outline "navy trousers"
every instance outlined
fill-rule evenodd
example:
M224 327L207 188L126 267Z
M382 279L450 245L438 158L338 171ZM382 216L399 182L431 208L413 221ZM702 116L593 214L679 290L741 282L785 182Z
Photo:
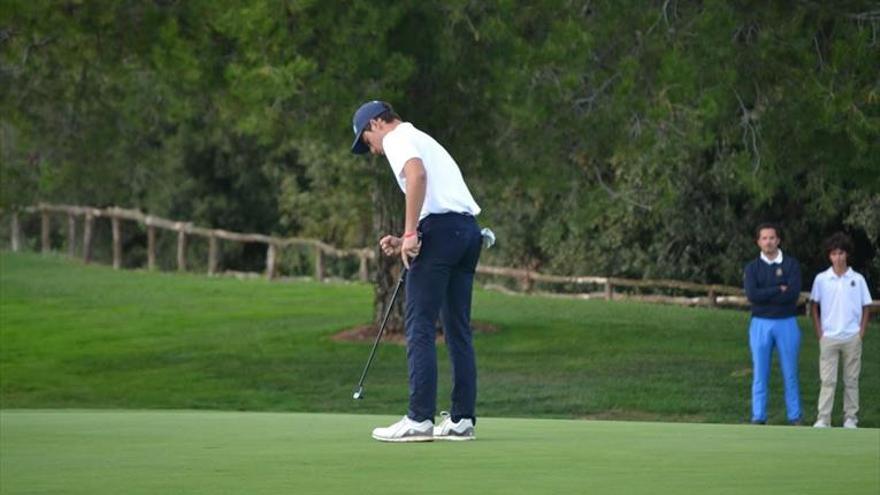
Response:
M409 383L409 418L416 421L433 420L436 412L437 379L436 334L435 324L439 316L442 322L453 375L450 413L454 422L466 417L475 421L476 381L476 363L470 321L473 279L482 246L480 229L474 217L455 213L429 215L420 222L419 229L422 244L419 255L412 262L407 276L405 318Z

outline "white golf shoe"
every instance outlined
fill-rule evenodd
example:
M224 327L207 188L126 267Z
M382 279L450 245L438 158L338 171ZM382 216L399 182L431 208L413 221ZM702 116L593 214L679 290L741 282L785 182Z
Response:
M434 439L439 440L461 441L472 440L476 439L475 434L475 428L472 420L468 418L462 418L457 422L453 422L449 414L445 412L441 412L442 420L439 425L433 427L433 433Z
M387 427L374 429L372 433L372 437L377 440L385 442L424 442L433 440L433 423L429 420L418 422L411 420L405 415L401 420Z
M843 428L851 429L855 429L858 428L857 423L858 425L858 420L854 418L846 418L844 424L843 423Z
M822 419L817 419L817 420L813 425L814 428L828 428L832 426L829 423Z

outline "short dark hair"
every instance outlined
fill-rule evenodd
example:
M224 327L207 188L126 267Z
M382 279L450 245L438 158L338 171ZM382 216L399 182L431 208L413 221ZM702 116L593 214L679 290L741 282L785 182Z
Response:
M379 119L385 122L392 122L395 120L401 120L401 118L394 110L389 104L387 110L380 114L375 118Z
M778 224L771 222L765 222L760 224L756 227L754 231L754 235L756 240L760 238L760 234L761 230L768 229L772 229L775 231L776 235L779 239L782 239L782 235L781 230Z
M846 234L842 232L836 232L825 240L823 246L826 256L830 254L833 250L839 249L849 254L851 254L853 250L853 244L851 238Z
M388 103L387 109L378 115L372 118L375 119L379 119L385 122L392 122L396 120L401 120L401 117L396 113L392 107ZM372 129L369 120L364 128L364 131L368 131Z

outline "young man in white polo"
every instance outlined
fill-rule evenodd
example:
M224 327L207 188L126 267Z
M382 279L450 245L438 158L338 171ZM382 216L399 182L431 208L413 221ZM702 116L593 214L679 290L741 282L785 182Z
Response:
M387 102L371 101L362 105L355 113L353 119L354 140L351 151L356 154L370 153L386 156L396 179L406 198L405 230L400 236L386 235L379 242L385 255L399 255L407 268L405 317L409 387L409 409L402 419L388 427L373 429L372 437L380 441L401 442L474 439L476 387L476 366L470 322L473 279L482 244L480 229L475 218L481 211L467 187L458 166L446 149L430 136L399 117ZM452 365L453 383L450 414L435 427L433 422L436 411L437 373L435 325L439 315L442 320L447 347Z
M812 319L820 347L819 367L821 386L818 402L818 414L814 427L830 427L839 363L842 358L843 364L844 398L844 428L858 428L859 392L858 385L861 366L862 343L869 319L868 307L872 300L864 277L848 266L848 258L852 250L852 243L849 237L842 233L836 233L825 241L825 252L832 266L816 276L811 290L812 310Z

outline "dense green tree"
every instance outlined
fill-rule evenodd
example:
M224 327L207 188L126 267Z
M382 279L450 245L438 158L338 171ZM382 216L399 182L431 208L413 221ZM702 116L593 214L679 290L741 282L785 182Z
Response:
M237 230L313 236L344 247L371 246L380 232L397 227L402 201L383 159L350 157L350 115L360 102L377 97L393 102L402 115L443 142L457 159L484 212L481 221L498 231L500 243L485 260L553 272L673 278L739 285L741 265L755 253L751 230L759 221L776 220L785 226L785 249L802 260L808 278L827 263L817 249L821 239L837 229L851 232L859 245L856 268L868 272L875 291L880 277L880 81L880 16L870 2L651 1L572 1L320 2L259 0L117 2L108 0L48 2L8 1L0 14L0 135L2 139L2 207L13 208L40 200L138 207L159 214ZM380 311L392 282L393 260L381 260L377 306ZM263 251L226 251L228 264L259 267Z

